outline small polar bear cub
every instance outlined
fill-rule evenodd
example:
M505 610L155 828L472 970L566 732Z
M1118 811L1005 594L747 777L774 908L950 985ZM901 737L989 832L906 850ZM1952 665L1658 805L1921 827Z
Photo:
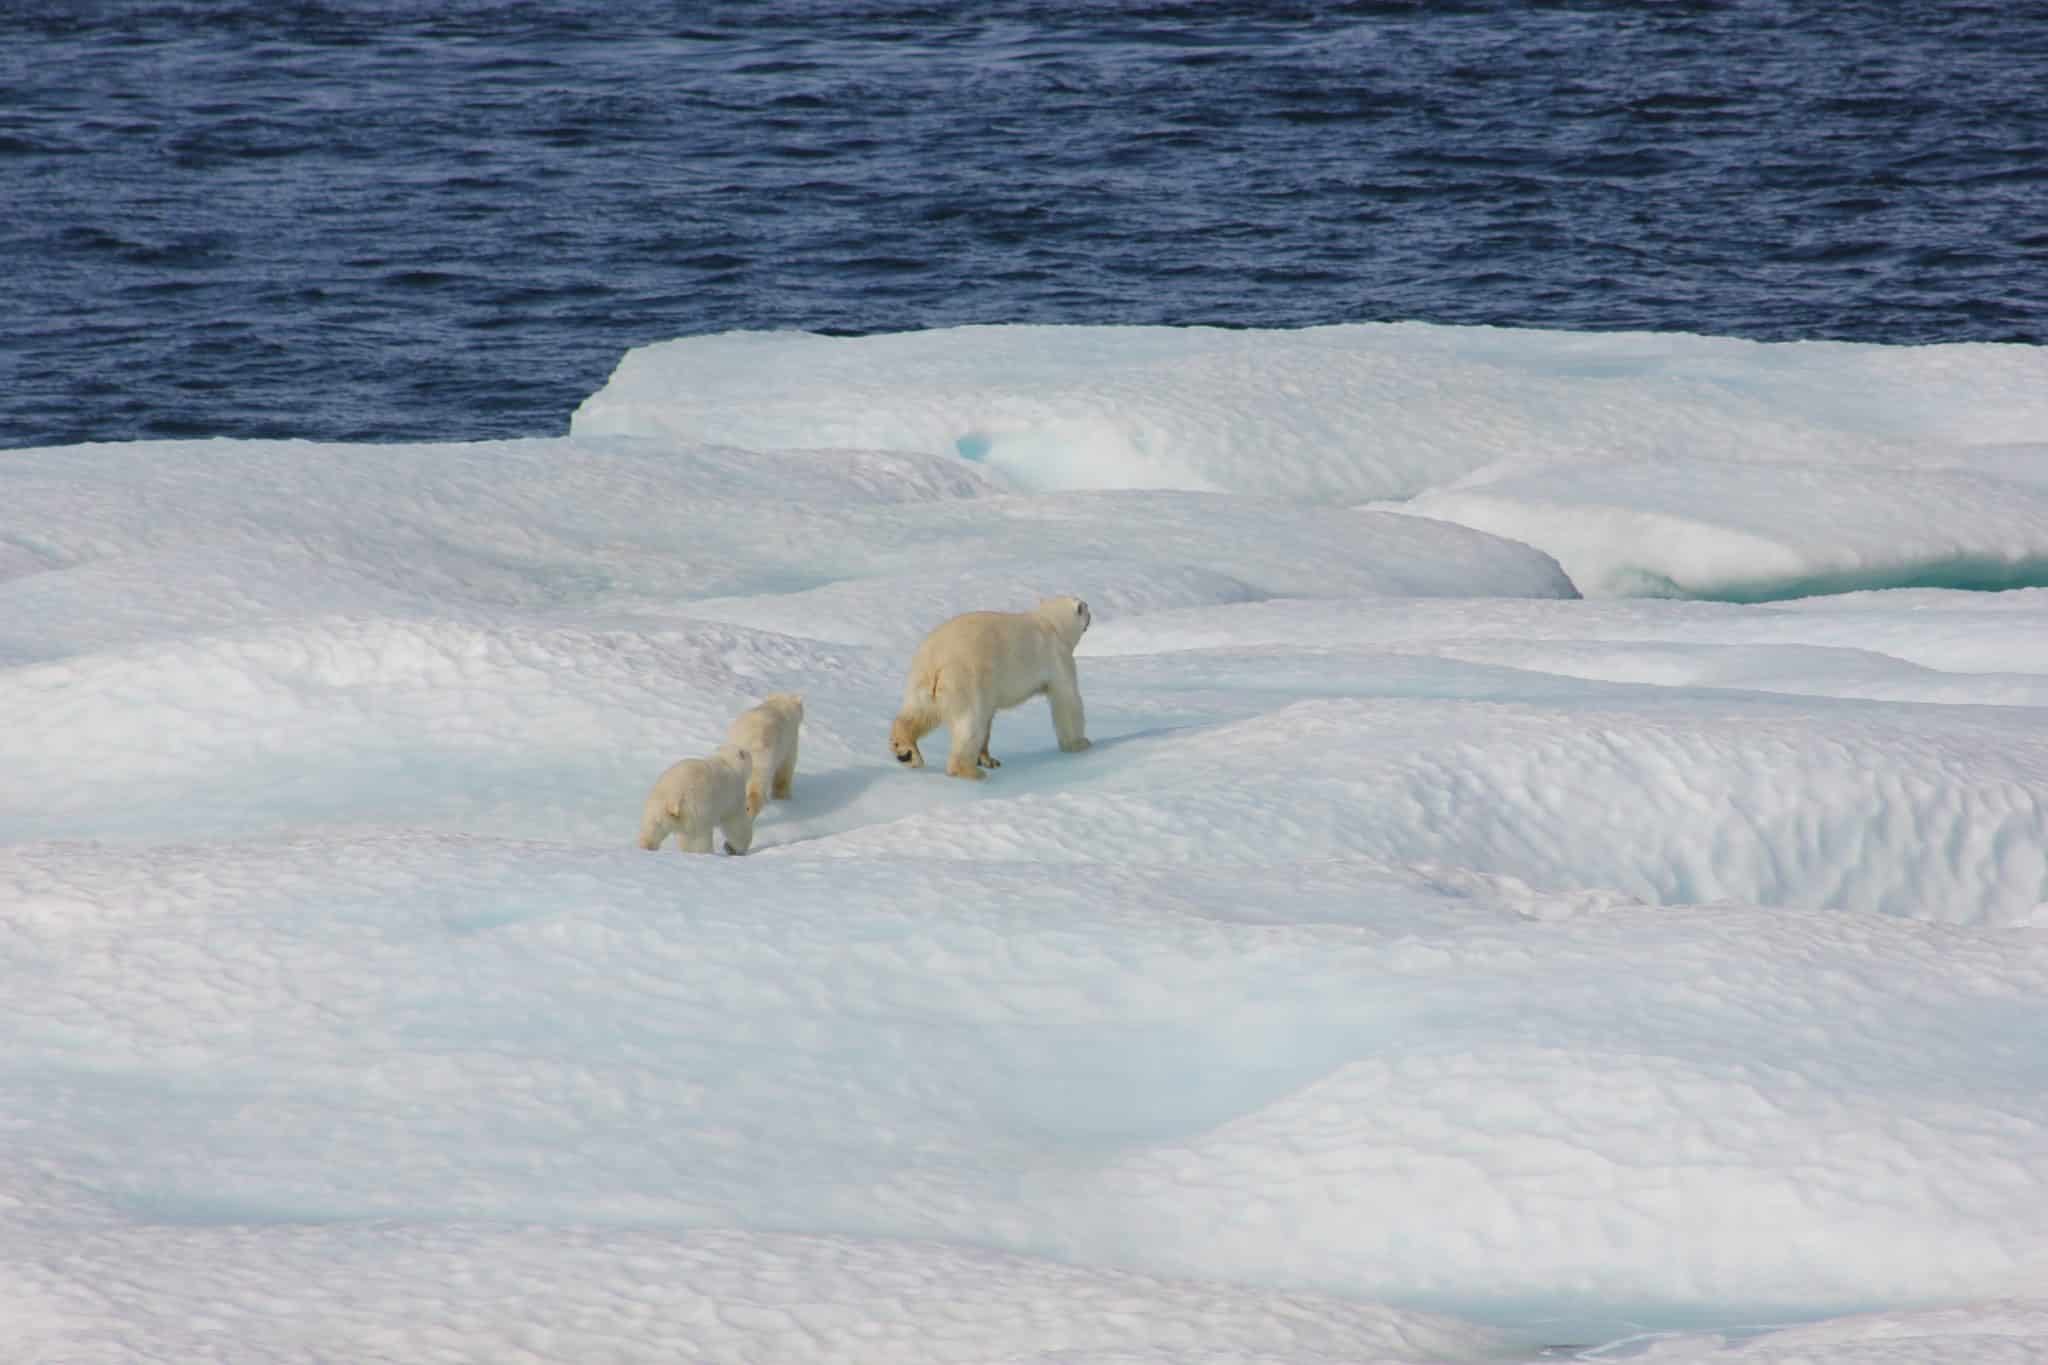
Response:
M782 692L770 696L732 721L727 737L728 744L746 752L752 761L752 774L747 784L746 803L750 816L758 816L770 796L779 801L789 798L798 756L799 731L804 715L802 695Z
M667 769L656 781L645 802L639 837L640 848L657 851L670 834L675 834L682 852L712 853L714 828L723 829L727 854L746 854L753 836L753 815L748 806L748 786L753 774L752 760L745 751L727 743L708 757L681 760Z
M1045 598L1030 612L975 611L951 618L934 629L921 643L911 661L902 707L890 728L891 751L900 764L923 767L918 741L942 724L949 730L950 750L946 771L949 776L977 780L1000 763L987 750L994 715L1042 694L1048 698L1059 747L1069 753L1089 748L1073 650L1092 622L1089 605L1075 596Z

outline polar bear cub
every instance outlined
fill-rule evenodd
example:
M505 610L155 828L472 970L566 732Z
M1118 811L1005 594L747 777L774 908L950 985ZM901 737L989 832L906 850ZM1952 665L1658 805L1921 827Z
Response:
M896 760L911 767L924 766L918 741L942 724L949 730L950 750L946 771L950 776L978 780L1000 763L987 750L994 714L1040 695L1048 697L1059 748L1070 753L1089 748L1073 650L1091 623L1090 607L1076 596L1046 598L1029 612L976 611L953 617L929 633L913 655L901 708L891 727L890 746Z
M789 798L798 756L799 731L804 715L802 695L782 692L770 696L732 721L726 742L746 752L752 761L752 774L747 784L746 801L749 814L757 817L771 795L777 801Z
M676 834L681 852L712 853L714 828L723 829L727 854L745 854L752 843L753 815L748 806L748 785L754 770L748 752L726 743L708 757L679 760L660 775L646 799L639 837L640 848L656 851L670 834Z

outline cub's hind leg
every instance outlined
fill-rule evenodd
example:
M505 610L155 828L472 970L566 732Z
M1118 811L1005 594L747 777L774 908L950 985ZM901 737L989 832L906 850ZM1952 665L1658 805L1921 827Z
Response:
M678 850L685 853L710 854L713 850L714 821L693 809L685 809L681 827L678 832Z
M776 768L773 775L771 794L777 801L790 798L798 756L798 740L792 739L789 754L785 762Z

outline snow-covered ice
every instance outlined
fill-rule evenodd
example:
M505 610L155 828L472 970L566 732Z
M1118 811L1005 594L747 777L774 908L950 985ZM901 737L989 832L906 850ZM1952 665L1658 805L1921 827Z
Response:
M850 339L781 334L692 338L631 352L560 439L419 446L190 441L0 452L0 1361L1019 1361L1137 1365L1364 1361L1993 1362L2048 1359L2048 353L2022 346L1893 348L1394 325L1291 332L1014 327ZM1084 595L1097 616L1078 653L1093 749L1061 755L1042 704L999 716L989 782L899 770L884 743L911 647L948 613ZM764 812L748 858L644 854L632 842L647 784L775 690L807 698L796 794Z

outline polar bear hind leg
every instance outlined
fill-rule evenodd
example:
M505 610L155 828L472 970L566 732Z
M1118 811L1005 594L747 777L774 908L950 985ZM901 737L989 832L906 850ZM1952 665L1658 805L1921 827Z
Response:
M792 735L786 761L775 768L771 788L771 795L778 800L788 799L791 795L793 779L797 764L799 739Z
M898 762L914 768L924 767L924 760L918 742L940 724L937 711L928 703L920 701L906 704L892 723L890 735L891 752Z
M783 764L775 765L773 749L751 750L749 755L753 765L746 789L746 808L750 817L758 817L770 799L785 799L789 798L796 762L793 739L792 752Z
M986 754L994 713L986 698L978 696L956 705L947 722L951 744L947 768L948 775L973 780L982 780L985 776L979 759Z
M659 797L651 797L645 802L638 841L640 848L649 851L656 851L677 828L676 819L671 806L663 804Z
M678 848L680 852L708 854L713 851L713 836L714 822L702 812L693 808L681 813L678 834Z

